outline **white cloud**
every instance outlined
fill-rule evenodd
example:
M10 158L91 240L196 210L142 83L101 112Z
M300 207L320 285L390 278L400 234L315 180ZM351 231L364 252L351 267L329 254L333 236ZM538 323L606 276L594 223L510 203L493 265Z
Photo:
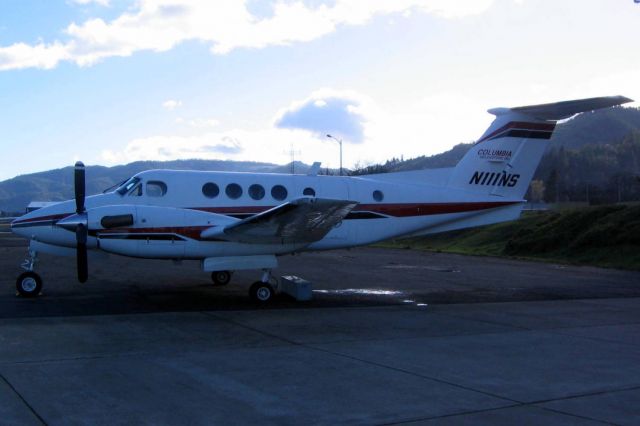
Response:
M170 111L175 109L181 106L182 105L182 101L178 100L174 100L170 99L171 100L167 100L162 103L162 107Z
M186 125L190 127L202 129L203 128L211 128L219 126L220 122L216 119L210 118L201 118L187 119L180 117L175 120L177 124L182 124Z
M456 144L472 142L481 136L494 118L485 111L494 105L488 105L482 100L456 93L435 93L416 102L405 105L402 109L391 111L382 111L375 118L371 118L366 130L368 149L375 154L379 149L383 155L371 155L373 161L380 161L393 157L403 156L407 158L440 153L446 151Z
M82 5L85 5L93 3L99 4L99 5L107 7L110 5L110 0L70 0L74 3Z
M102 158L109 164L116 164L142 160L203 159L242 159L246 157L254 161L268 161L275 158L280 161L285 158L283 150L280 158L274 154L280 144L284 148L289 143L296 139L295 132L268 129L261 131L249 131L236 129L222 132L207 132L193 136L171 135L159 135L131 140L122 151L115 151L107 150L102 152Z
M113 164L144 160L156 160L191 159L208 159L224 157L230 157L242 151L242 146L238 140L228 135L205 134L191 137L175 136L154 136L132 140L121 152L106 150L102 152L102 158L108 163Z
M7 47L0 47L0 71L28 68L52 69L62 60L71 59L72 56L67 45L56 42L51 44L40 43L36 45L30 45L23 43L16 43Z
M370 102L354 92L345 92L323 89L313 93L310 97L302 101L294 102L286 109L279 113L274 123L276 127L282 128L308 130L321 138L330 133L349 142L358 143L364 141L364 128L366 121L366 106Z
M292 147L297 152L296 159L310 163L321 160L323 167L337 168L339 164L338 149L335 142L327 140L324 129L277 128L278 121L289 112L298 112L310 106L308 119L312 122L313 114L322 114L325 107L331 109L335 105L332 99L346 100L353 103L358 112L357 122L362 126L362 143L345 143L343 147L345 167L352 167L356 164L364 164L382 162L393 157L403 156L407 158L438 153L448 150L456 143L473 141L478 138L494 118L485 111L492 106L471 97L445 93L435 94L418 102L407 104L400 110L389 111L380 107L372 99L355 92L323 89L315 92L305 100L294 103L279 112L273 122L255 130L237 129L213 131L205 126L191 126L189 120L179 119L179 123L198 128L199 133L195 135L158 135L132 140L121 151L104 151L101 158L111 165L140 160L161 160L197 158L260 161L284 164L290 161L290 151ZM344 114L345 108L337 108L340 114Z
M493 0L394 0L337 0L316 6L308 6L300 1L276 1L273 6L273 14L261 19L250 13L245 2L237 0L221 0L213 2L208 0L138 0L134 8L109 21L98 18L90 19L80 24L72 23L65 30L68 41L30 45L19 43L0 48L0 70L18 69L34 67L47 69L55 67L61 61L72 61L81 66L91 65L102 59L115 56L129 56L140 50L166 51L185 41L196 40L209 44L214 54L225 54L237 48L259 48L310 41L333 32L342 25L364 25L375 16L406 13L415 11L450 19L482 13L492 5ZM93 0L101 4L108 4L107 0ZM92 0L75 0L81 3L86 3Z

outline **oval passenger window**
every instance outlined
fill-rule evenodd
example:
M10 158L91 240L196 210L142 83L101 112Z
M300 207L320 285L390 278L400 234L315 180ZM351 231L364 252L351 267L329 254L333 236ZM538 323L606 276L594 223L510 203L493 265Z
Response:
M226 185L226 189L225 191L227 196L232 199L237 199L241 197L243 192L243 191L239 184L233 183Z
M202 191L203 195L207 197L208 198L214 198L218 196L219 194L219 188L217 184L210 182L203 184Z
M251 198L255 200L260 200L264 198L265 192L265 188L258 184L254 184L249 187L248 192Z
M271 194L273 198L280 201L285 199L286 198L288 194L287 190L284 186L280 185L274 185L271 190Z

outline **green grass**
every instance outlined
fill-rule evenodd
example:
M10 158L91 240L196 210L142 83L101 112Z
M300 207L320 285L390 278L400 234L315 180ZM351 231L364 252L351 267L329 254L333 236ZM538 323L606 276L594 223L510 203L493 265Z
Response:
M540 212L526 212L519 220L477 228L461 230L421 237L387 241L379 245L386 247L405 248L475 255L501 256L626 269L640 270L640 204L620 204L604 206L573 208Z

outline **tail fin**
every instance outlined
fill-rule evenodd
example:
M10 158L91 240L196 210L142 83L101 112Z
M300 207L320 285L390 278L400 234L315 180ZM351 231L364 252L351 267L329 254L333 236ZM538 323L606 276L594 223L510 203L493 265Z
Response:
M454 169L449 182L449 187L516 200L522 200L553 133L557 121L568 118L578 113L624 104L633 100L620 96L611 96L511 108L495 108L488 111L496 116L495 120L484 134L466 154Z

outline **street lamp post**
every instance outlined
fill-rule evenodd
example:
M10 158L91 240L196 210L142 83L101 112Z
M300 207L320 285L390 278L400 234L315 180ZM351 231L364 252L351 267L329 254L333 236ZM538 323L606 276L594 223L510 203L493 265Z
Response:
M340 153L340 169L339 174L341 177L343 173L342 158L342 139L339 139L335 137L330 134L327 134L326 137L329 138L333 139L339 143Z

